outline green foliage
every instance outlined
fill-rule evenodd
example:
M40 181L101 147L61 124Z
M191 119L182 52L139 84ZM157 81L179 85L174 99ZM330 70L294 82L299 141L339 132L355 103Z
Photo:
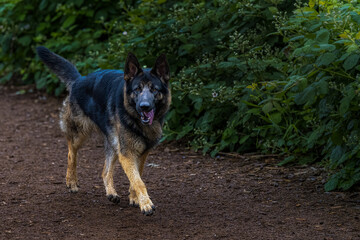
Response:
M290 73L290 78L304 79L302 83L298 82L288 93L286 97L291 98L290 92L293 92L295 106L288 110L290 114L299 114L298 121L296 125L301 137L298 147L290 149L292 153L297 152L307 156L312 155L314 160L321 159L326 163L330 171L334 173L324 188L328 191L338 188L346 190L360 181L360 158L359 127L358 123L360 102L358 97L360 88L358 61L360 56L359 42L360 36L360 28L358 23L360 10L360 4L339 1L320 1L310 7L300 5L290 18L278 17L277 21L279 33L284 37L284 41L288 43L286 49L289 53L288 59L296 66Z
M257 134L249 129L257 125L249 125L250 113L246 118L242 117L249 107L242 101L248 99L250 90L245 87L262 77L271 79L279 77L285 80L282 73L268 73L289 64L278 61L277 56L282 54L271 49L279 40L278 36L269 34L275 31L275 27L271 24L273 12L278 11L277 4L283 1L213 1L209 2L201 1L194 3L185 1L173 5L168 12L159 11L154 3L146 2L142 3L136 11L128 14L139 16L139 8L147 14L142 14L144 25L136 18L130 23L131 27L126 36L118 35L114 36L109 49L113 53L120 54L120 56L114 55L114 63L131 47L145 63L151 62L160 51L167 52L172 70L176 74L172 76L173 100L172 109L169 114L166 135L166 139L179 139L185 136L191 139L192 146L205 152L211 151L212 157L221 150L242 151L256 148ZM281 119L281 115L274 112L269 115L270 121L277 122Z
M54 93L58 95L64 90L64 86L53 76L47 70L43 72L44 66L40 64L35 54L35 47L41 45L45 45L54 51L79 63L77 66L83 74L98 68L92 57L91 53L104 50L112 28L115 23L113 19L121 20L121 14L125 10L119 5L115 5L108 1L88 1L78 0L74 1L66 0L57 1L43 0L33 0L23 1L5 0L0 7L0 39L1 45L0 56L0 60L3 64L0 65L0 84L13 79L17 80L21 77L21 83L35 83L37 88L41 89L45 89L50 93Z
M114 4L108 1L49 1L45 0L17 1L8 0L0 8L0 29L1 33L0 68L1 83L21 76L24 83L36 83L37 87L59 94L64 90L63 85L40 64L34 53L34 46L44 45L75 62L81 73L85 74L97 68L122 68L128 51L134 51L141 63L149 67L160 52L166 52L171 66L173 102L165 128L165 138L169 140L187 139L195 149L214 156L221 151L245 152L258 150L269 153L280 153L285 156L280 165L295 162L303 164L319 161L325 165L331 175L325 189L329 191L337 188L346 190L360 181L359 108L359 83L360 4L340 1L299 1L295 5L293 0L250 0L174 1L170 0L124 1Z

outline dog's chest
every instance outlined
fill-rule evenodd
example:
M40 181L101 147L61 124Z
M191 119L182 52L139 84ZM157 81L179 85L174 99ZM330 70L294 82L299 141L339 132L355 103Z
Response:
M120 151L124 153L128 151L136 152L140 155L156 146L160 140L162 136L162 131L161 126L158 122L154 122L152 126L145 126L141 128L136 132L132 131L124 126L118 125L118 131L117 135L119 140Z

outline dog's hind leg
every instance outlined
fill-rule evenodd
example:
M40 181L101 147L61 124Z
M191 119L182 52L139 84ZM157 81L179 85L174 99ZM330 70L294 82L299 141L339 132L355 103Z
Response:
M114 203L118 203L120 202L120 198L117 193L114 187L113 178L114 169L117 157L116 151L114 149L110 144L106 138L104 143L105 149L105 156L106 154L104 168L102 174L104 185L105 185L106 193L107 198Z
M137 207L139 206L139 202L138 198L136 194L136 192L133 185L131 184L130 183L129 192L129 202L130 206ZM143 171L146 159L149 153L150 152L146 152L140 157L138 163L137 161L137 166L139 170L140 176L142 176Z
M68 97L64 100L62 109L60 113L60 128L65 134L68 144L68 162L66 178L66 184L70 191L71 192L78 192L78 183L76 167L77 163L77 150L81 147L83 142L89 137L93 129L91 122L87 117L83 115L82 111L79 110L75 104L70 102L70 97Z
M66 178L66 184L69 189L69 191L74 193L78 192L78 183L77 172L76 167L77 169L77 152L78 150L81 146L84 140L84 137L74 137L70 139L68 139L68 162Z

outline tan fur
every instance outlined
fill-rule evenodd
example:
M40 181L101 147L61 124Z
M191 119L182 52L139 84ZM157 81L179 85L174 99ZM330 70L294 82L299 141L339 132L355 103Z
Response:
M138 159L135 155L126 156L119 154L119 160L130 182L130 203L139 204L141 211L147 212L152 210L153 204L148 195L147 190L144 183L141 178L140 168L141 162L145 162L146 156L142 158Z
M118 196L116 191L114 187L113 179L113 175L116 159L116 154L115 154L110 157L111 158L110 161L111 161L109 167L105 162L102 175L105 187L107 197L111 195L114 196Z
M69 148L68 157L68 164L66 178L66 184L68 188L69 188L71 192L77 192L78 190L78 183L76 167L77 162L76 157L77 153L77 149L74 148L70 141L68 141L68 150Z
M133 205L139 205L139 201L137 196L136 191L134 186L130 184L129 191L129 196L130 204ZM149 154L149 152L147 152L141 156L138 163L138 167L140 175L141 177L143 172L144 167L147 157Z

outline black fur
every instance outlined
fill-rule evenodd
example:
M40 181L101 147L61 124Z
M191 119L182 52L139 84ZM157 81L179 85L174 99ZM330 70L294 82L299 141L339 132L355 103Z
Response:
M58 55L52 52L48 49L42 46L40 46L36 48L38 55L43 62L69 87L70 83L75 81L82 76L80 74L78 71L72 63Z

